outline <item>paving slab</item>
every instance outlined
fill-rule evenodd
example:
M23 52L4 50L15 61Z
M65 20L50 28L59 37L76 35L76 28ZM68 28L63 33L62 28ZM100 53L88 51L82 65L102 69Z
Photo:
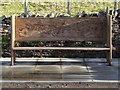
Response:
M31 66L33 67L11 67L10 72L17 73L27 72L31 72L35 70L33 69L36 67Z
M88 70L92 77L93 81L96 81L94 82L99 81L109 81L107 82L112 81L118 81L119 77L118 79L118 59L113 59L113 61L112 66L108 66L108 64L107 63L103 63L99 62L101 60L97 59L93 59L92 61L92 59L88 60L90 59L85 59L85 60ZM97 62L94 62L95 61Z
M61 71L60 66L58 65L39 65L35 67L35 72L46 73L60 73Z
M1 65L4 66L8 67L9 66L11 65L11 61L8 61L9 59L6 61L5 62L3 58L2 60L4 61L1 61Z
M88 70L87 71L86 66L78 65L73 65L67 66L69 65L63 65L62 68L63 73L79 73L77 74L81 73L89 71Z
M54 62L55 61L68 61L77 62L75 61L79 62L83 61L83 58L16 58L16 61L23 61L30 62L41 61L45 62L44 61L46 62L49 61L53 62L52 61ZM10 63L11 59L12 58L0 58L0 61L9 61Z
M37 61L43 59L41 58L16 58L16 61L29 61L27 62L32 61ZM11 58L1 58L0 60L3 61L11 61Z
M0 59L2 62L2 72L3 80L15 80L22 81L20 80L33 81L68 81L93 82L111 82L118 81L118 68L120 65L118 62L120 59L113 59L113 64L112 66L108 66L105 58L17 58L17 62L14 66L10 66L11 62L10 63L10 58L2 58Z
M1 72L6 72L10 71L11 67L10 69L10 66L3 66L5 67L1 67Z
M33 66L31 67L17 66L9 66L9 70L8 68L5 68L5 65L2 70L2 76L4 77L1 77L5 80L26 80L24 79L30 80L31 78L32 77L28 74L31 73L34 71L34 67Z
M62 74L60 73L50 72L52 73L46 72L48 73L38 71L34 71L34 73L29 74L34 76L33 77L32 80L35 81L60 81L62 78Z
M83 58L61 58L61 61L64 62L83 62Z
M60 58L42 58L38 59L40 58L35 59L39 62L56 62L61 61Z
M102 63L100 62L104 63L107 62L106 58L84 58L83 60L90 63L94 62L92 63L98 62Z
M87 81L85 82L89 81L92 81L91 77L88 70L87 69L85 64L83 60L84 59L75 59L75 62L74 59L70 59L74 62L63 63L65 62L62 63L62 71L63 75L62 76L62 80L67 81Z

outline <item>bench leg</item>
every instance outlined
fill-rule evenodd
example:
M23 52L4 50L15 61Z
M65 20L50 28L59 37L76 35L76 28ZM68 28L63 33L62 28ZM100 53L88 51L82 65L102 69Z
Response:
M107 61L109 66L113 65L112 64L112 51L108 51L110 52L107 52Z
M13 66L15 62L15 51L13 49L11 52L11 65Z

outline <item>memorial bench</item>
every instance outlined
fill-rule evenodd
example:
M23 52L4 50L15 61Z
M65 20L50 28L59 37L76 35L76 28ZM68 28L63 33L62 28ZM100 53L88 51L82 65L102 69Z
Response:
M15 52L18 50L81 50L102 51L106 51L107 53L106 57L107 59L108 64L111 65L112 57L112 48L113 50L112 43L112 16L108 15L105 17L80 17L82 18L74 17L65 17L47 18L20 18L13 15L12 17L12 21L11 44L11 62L13 66L15 62ZM102 47L17 47L15 46L15 42L25 42L28 41L96 41L101 43L102 45ZM106 43L106 47L105 45Z

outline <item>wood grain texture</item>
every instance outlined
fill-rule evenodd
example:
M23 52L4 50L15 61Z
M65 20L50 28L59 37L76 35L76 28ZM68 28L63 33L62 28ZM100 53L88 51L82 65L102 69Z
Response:
M14 65L15 61L15 51L13 50L15 42L15 15L13 15L11 19L12 19L12 21L11 28L12 26L11 35L11 65Z
M92 50L90 51L95 50L103 51L102 50L106 51L111 49L109 48L102 48L88 47L15 47L12 49L17 50Z
M16 26L15 22L16 24L15 19L15 15L13 15L11 19L12 21L11 28L12 26L11 33L11 48L15 47L14 46L15 38L15 26Z
M107 30L108 34L107 32L107 45L110 49L108 52L107 56L107 60L110 66L112 65L112 52L113 48L112 43L112 17L113 16L109 15L107 17L107 23L108 21L107 28L108 26Z
M99 17L95 17L89 18L91 17L86 18L68 17L66 18L16 18L15 20L16 24L15 29L15 41L55 41L59 40L68 41L103 41L101 42L106 41L107 37L107 19L105 17L97 18Z

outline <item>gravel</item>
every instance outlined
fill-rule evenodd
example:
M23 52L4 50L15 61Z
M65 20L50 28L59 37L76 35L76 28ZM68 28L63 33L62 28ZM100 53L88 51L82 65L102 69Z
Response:
M2 84L2 88L118 88L119 84L118 86L118 83L108 82L110 83L101 82L97 83L99 82L68 82L70 83L66 82L64 82L60 83L62 82L58 83L46 83L32 82L27 82L21 83L17 82L19 83L15 82L17 83L11 82L3 82Z

